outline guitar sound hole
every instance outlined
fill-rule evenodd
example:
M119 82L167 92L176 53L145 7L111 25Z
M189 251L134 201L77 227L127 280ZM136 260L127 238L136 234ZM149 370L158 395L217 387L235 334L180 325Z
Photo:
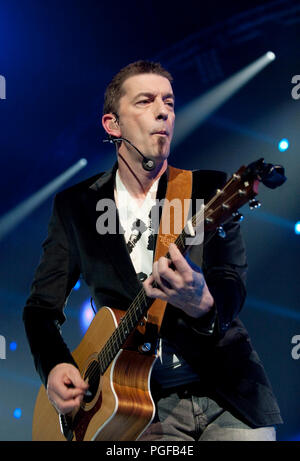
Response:
M93 361L89 364L84 376L84 380L88 382L89 386L88 390L85 395L84 400L84 402L88 403L92 401L97 393L100 381L100 377L101 377L99 364L96 360L94 361Z

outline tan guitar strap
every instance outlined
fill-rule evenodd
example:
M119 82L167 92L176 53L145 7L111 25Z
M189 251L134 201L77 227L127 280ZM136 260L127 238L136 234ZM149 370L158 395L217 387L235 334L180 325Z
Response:
M154 260L157 261L161 256L165 256L168 252L170 243L173 243L181 233L187 219L192 191L192 172L187 170L182 170L169 166L169 173L167 189L160 224L159 233L157 237ZM147 322L156 326L155 330L159 333L167 302L156 298L148 311Z

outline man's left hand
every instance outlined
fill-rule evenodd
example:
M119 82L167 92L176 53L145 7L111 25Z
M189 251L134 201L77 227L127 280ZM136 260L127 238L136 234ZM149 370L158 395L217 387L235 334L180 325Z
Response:
M209 291L201 270L197 271L193 270L184 257L180 252L175 244L171 244L169 248L170 259L162 257L153 264L153 269L152 273L143 284L147 296L154 298L158 298L179 308L191 317L198 318L210 311L214 303L214 299ZM152 286L153 282L157 283L157 287ZM174 269L170 267L172 263Z

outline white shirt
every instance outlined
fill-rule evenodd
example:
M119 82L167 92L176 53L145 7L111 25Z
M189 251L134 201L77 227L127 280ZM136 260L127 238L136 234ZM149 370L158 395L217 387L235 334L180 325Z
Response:
M143 204L140 206L136 200L130 195L122 181L117 170L116 175L116 190L119 216L121 225L124 231L124 236L131 259L138 277L142 282L152 273L153 257L153 230L151 226L151 221L150 212L156 201L156 196L158 181L154 183L148 192Z

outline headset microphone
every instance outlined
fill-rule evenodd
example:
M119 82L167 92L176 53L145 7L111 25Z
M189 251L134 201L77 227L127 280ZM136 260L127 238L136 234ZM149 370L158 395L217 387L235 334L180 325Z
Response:
M114 143L121 141L124 141L130 144L142 157L143 158L142 165L145 171L152 171L155 169L156 165L155 161L152 159L148 158L141 153L139 149L135 146L128 140L127 139L122 137L118 138L110 136L108 137L110 138L103 140L103 142L107 142Z

